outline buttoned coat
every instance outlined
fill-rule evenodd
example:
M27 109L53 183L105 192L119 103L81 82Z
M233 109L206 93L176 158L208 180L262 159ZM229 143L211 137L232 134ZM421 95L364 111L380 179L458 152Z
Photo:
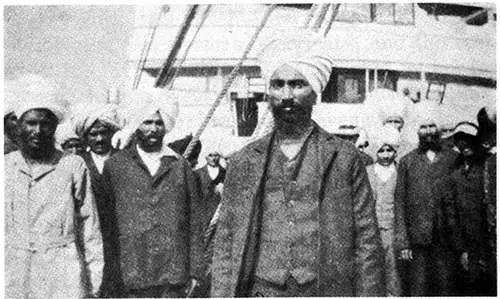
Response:
M5 222L4 234L5 238L5 297L10 298L82 298L88 295L97 295L102 280L103 260L102 239L95 202L90 187L90 178L84 162L80 157L56 151L49 162L32 169L26 162L19 150L5 156L5 187L4 200ZM77 241L81 241L81 247L76 246Z
M105 164L103 172L104 180L109 183L117 224L119 258L121 266L121 277L126 288L135 289L172 284L185 284L189 277L201 277L203 269L201 212L204 210L190 165L186 160L179 156L165 156L161 158L161 164L156 174L152 177L134 145L112 156Z
M320 212L320 239L318 284L321 296L385 296L384 279L384 262L379 231L376 218L375 205L365 169L356 147L326 132L315 124L317 130L319 171L321 179L315 187L319 188ZM261 192L272 139L272 133L244 148L232 157L226 177L218 227L215 236L212 279L212 297L241 297L248 296L249 284L255 266L258 246L255 227L258 223L255 216L258 212L259 203L262 199Z

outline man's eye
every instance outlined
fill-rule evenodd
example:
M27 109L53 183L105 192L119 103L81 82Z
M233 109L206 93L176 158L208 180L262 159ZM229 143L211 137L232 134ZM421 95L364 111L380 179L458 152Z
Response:
M282 81L271 81L270 83L270 87L275 89L278 88L282 88L284 86L284 82Z

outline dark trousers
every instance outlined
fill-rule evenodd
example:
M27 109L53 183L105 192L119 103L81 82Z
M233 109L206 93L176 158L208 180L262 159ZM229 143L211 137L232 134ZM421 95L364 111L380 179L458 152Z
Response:
M410 296L454 296L456 292L456 281L457 277L456 273L458 269L458 257L455 252L434 246L429 246L412 249L413 253L413 259L409 265L409 284L408 288Z
M250 294L251 297L315 297L319 296L318 288L317 284L317 280L312 281L304 284L299 284L291 275L287 280L284 285L277 284L264 280L257 278L256 277L252 285L252 290Z
M166 284L168 285L154 286L137 289L127 289L123 297L126 298L185 298L186 296L184 292L185 286L183 285L174 285Z

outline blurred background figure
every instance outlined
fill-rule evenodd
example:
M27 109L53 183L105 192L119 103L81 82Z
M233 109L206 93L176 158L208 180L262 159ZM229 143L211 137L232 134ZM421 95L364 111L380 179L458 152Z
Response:
M18 149L17 142L17 118L14 111L14 105L17 100L17 93L20 90L16 90L15 82L11 80L7 80L4 84L4 154L7 154Z
M84 142L75 132L75 127L73 122L69 119L68 119L57 127L56 136L56 141L57 143L63 151L68 153L80 155L86 152L86 146Z
M494 98L490 103L479 111L477 115L478 125L479 123L478 138L480 143L486 153L484 169L484 209L486 214L487 226L487 236L486 240L487 244L485 255L487 274L487 285L485 288L490 296L497 296L497 245L497 233L496 229L497 215L497 200L496 189L497 173L496 126L496 103Z
M394 198L394 194L397 178L396 158L400 135L399 131L390 124L386 124L373 139L373 148L376 149L376 161L374 164L367 166L367 171L376 204L376 210L378 223L385 255L385 283L387 296L396 297L402 296L402 292L401 279L397 269L397 261L400 256L400 251L408 247L406 236L395 236L394 230L396 218L395 213L401 213L402 209L395 209ZM406 259L409 259L408 250L401 256ZM402 214L397 216L399 221L404 218Z
M359 129L358 126L352 123L346 123L339 126L333 133L336 136L353 144L358 150L360 154L362 161L365 166L373 164L374 162L373 158L364 151L369 145L368 136L365 130Z

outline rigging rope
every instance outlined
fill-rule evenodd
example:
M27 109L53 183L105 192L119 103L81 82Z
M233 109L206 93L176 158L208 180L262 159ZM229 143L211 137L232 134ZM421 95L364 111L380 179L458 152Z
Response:
M152 29L149 39L145 41L138 64L134 77L133 88L136 90L140 82L143 70L153 42L156 31L159 25L160 20L164 13L168 12L169 7L170 6L166 5L161 6L161 7L156 20Z
M199 25L196 31L195 32L193 37L190 43L187 47L182 58L179 63L179 64L175 69L175 71L171 79L166 88L170 90L172 89L174 81L175 81L182 66L186 59L192 45L193 45L196 38L199 32L206 20L209 14L208 13L211 7L211 5L207 5L207 7L205 10Z
M226 94L228 90L232 84L238 73L243 63L246 59L254 44L265 25L271 14L276 6L276 4L271 4L267 10L262 20L254 34L251 39L247 45L245 50L237 65L233 69L229 75L225 83L223 88L209 110L203 122L200 126L198 130L190 142L183 155L186 159L190 155L196 143L199 139L204 130L208 124L214 113L216 109Z

